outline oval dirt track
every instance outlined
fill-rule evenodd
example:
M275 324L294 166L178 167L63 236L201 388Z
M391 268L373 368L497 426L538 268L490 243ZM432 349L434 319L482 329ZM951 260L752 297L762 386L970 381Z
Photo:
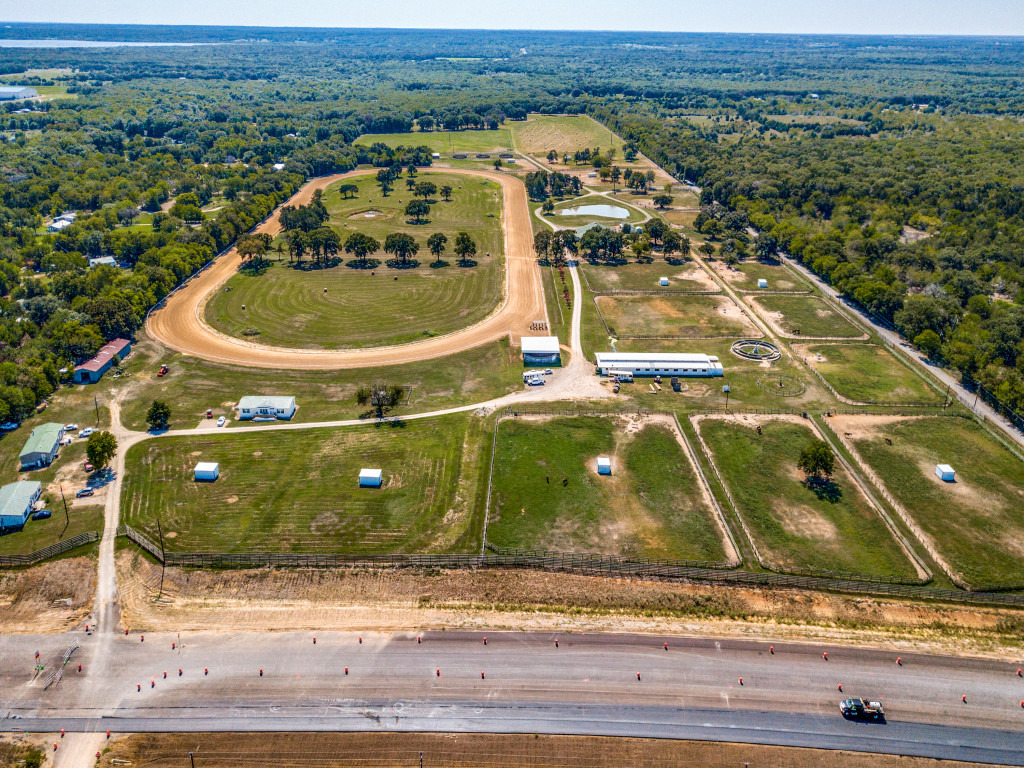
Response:
M295 349L257 344L223 334L207 324L203 318L207 299L237 271L242 259L233 248L186 284L166 298L164 305L150 314L146 326L151 335L169 348L200 358L252 367L307 369L338 369L410 362L445 356L509 336L514 340L528 332L531 322L547 319L543 290L533 251L533 236L525 186L517 178L497 173L445 168L443 172L491 179L501 184L503 192L503 222L506 262L504 299L495 311L478 323L447 335L395 346L344 350L319 350ZM295 205L308 203L316 189L323 189L342 179L377 173L375 168L314 179L303 186L286 204ZM281 231L278 208L267 220L255 228L255 232L277 235Z

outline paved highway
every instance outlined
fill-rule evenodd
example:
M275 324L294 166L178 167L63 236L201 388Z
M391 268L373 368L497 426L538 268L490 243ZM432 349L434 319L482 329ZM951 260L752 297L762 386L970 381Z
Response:
M886 651L777 643L772 654L768 642L622 635L563 635L525 633L488 633L446 632L392 634L321 633L277 633L200 633L120 636L113 640L102 680L78 670L75 656L62 682L46 691L32 673L36 649L44 661L65 647L67 636L11 636L0 639L0 718L0 729L83 732L341 730L450 731L619 735L713 740L833 748L1024 765L1024 679L1016 675L1016 663L907 654L897 666L895 654ZM838 699L850 695L877 697L884 702L890 719L886 724L846 722L837 712ZM83 659L98 637L81 635Z

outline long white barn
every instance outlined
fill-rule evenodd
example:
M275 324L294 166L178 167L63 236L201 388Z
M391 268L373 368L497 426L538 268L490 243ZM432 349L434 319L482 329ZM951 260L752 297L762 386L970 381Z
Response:
M724 373L722 365L717 357L701 354L679 353L661 353L597 352L596 357L598 375L607 375L612 371L627 371L636 376L653 376L657 375L687 377L722 377Z

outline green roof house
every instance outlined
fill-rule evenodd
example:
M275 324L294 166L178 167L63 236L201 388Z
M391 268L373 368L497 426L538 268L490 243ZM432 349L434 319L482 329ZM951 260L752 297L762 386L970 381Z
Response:
M38 481L18 481L3 486L0 490L0 532L7 532L21 529L26 523L35 503L40 498L41 486Z
M60 442L64 434L65 425L57 423L47 423L36 427L32 432L20 454L21 470L27 470L47 466L56 458Z

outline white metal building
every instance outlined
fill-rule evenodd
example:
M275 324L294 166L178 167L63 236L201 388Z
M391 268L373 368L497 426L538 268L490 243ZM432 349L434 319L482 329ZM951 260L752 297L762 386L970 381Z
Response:
M33 98L38 97L38 93L35 88L19 86L0 86L0 101L6 101Z
M935 475L945 482L955 482L955 471L949 464L938 464L935 469Z
M609 457L598 457L597 462L597 468L598 474L605 475L612 475L611 462Z
M296 402L294 397L288 396L246 396L241 399L236 407L238 411L238 419L243 420L261 420L291 419L296 409Z
M382 469L377 469L362 468L359 474L359 487L381 487L382 483Z
M198 462L194 470L194 477L196 481L215 481L219 476L219 464L215 462Z
M543 366L560 365L560 350L558 338L554 336L547 336L531 337L525 336L520 339L524 366Z
M604 376L613 371L627 371L636 376L653 376L657 375L687 377L719 377L725 375L718 357L701 354L681 353L653 353L599 352L595 354L597 374Z

